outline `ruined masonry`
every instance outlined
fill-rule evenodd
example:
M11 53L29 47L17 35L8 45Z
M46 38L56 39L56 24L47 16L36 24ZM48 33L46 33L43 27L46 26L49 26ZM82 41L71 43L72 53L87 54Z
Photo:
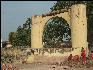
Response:
M34 48L43 48L42 39L43 32L44 30L44 26L48 20L54 17L58 17L56 16L64 18L68 23L71 29L72 44L72 46L75 50L68 53L64 53L64 55L70 55L68 54L77 55L81 55L81 49L83 46L86 51L86 53L88 53L88 49L87 34L87 25L86 10L86 5L82 4L75 4L77 5L73 5L69 8L64 9L48 13L47 13L40 15L36 15L32 16L32 22L31 37L31 47Z

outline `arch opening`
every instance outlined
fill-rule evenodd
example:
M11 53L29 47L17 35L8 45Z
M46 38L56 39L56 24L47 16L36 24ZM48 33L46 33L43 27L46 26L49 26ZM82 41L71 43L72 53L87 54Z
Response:
M69 25L65 19L61 17L54 17L50 19L45 23L44 27L43 36L42 34L43 47L46 48L62 48L63 46L62 45L65 41L65 43L69 43L69 44L71 48L71 30ZM69 47L69 46L68 45L68 47Z

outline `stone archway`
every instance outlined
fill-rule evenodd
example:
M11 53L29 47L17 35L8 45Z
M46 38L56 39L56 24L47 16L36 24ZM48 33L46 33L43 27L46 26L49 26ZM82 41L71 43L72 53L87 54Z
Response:
M65 19L69 25L71 29L72 44L72 47L75 48L79 48L79 52L81 51L81 47L84 47L87 51L88 49L87 34L87 25L86 10L86 5L82 4L75 4L77 5L72 5L70 8L57 11L44 14L40 15L36 15L32 16L32 22L31 37L31 47L34 48L43 48L42 39L43 32L45 23L51 18L56 17L56 16L61 17Z
M32 44L31 45L32 45L32 48L43 48L43 45L42 45L42 35L43 35L44 26L45 24L49 19L51 19L51 18L58 16L58 17L61 17L64 18L70 24L70 15L69 15L69 12L59 13L60 14L54 15L54 16L52 15L52 16L47 16L48 14L43 14L43 15L36 15L36 16L32 16L32 31L31 32L32 34L31 34L32 39L31 40L32 40ZM36 44L34 44L35 42ZM49 13L49 14L51 14ZM35 40L35 39L37 39ZM63 10L64 11L64 10ZM54 13L54 12L53 13ZM37 40L37 41L36 40ZM37 44L38 44L38 45Z

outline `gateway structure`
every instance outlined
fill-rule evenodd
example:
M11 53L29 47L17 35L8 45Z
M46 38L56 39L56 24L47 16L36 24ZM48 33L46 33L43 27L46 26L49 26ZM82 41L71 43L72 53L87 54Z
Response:
M42 35L43 35L44 27L44 26L48 20L54 17L61 17L65 19L69 25L71 29L72 44L72 46L75 50L71 52L68 53L68 55L72 53L74 56L74 54L76 55L80 55L81 51L81 49L83 46L86 51L86 53L88 53L88 49L87 34L87 25L86 10L86 5L82 4L75 4L77 5L73 5L69 8L64 9L48 13L47 13L40 15L36 15L32 16L32 22L31 37L31 47L34 48L43 48Z

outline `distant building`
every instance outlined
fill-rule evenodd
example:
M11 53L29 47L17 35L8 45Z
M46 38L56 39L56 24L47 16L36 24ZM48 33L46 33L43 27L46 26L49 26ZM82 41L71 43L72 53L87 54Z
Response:
M6 43L6 47L12 47L11 43L7 40Z
M1 47L4 47L2 48L7 47L12 47L11 43L7 40L8 41L2 41L1 39Z

